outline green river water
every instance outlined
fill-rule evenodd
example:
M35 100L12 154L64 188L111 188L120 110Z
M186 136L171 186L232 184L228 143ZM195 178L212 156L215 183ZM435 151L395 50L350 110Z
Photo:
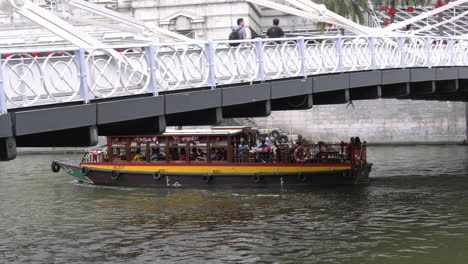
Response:
M0 263L281 263L356 263L396 264L431 263L468 264L468 148L464 146L418 146L380 147L369 147L368 159L374 163L371 184L362 186L316 188L305 190L253 189L156 189L95 187L77 183L63 172L55 174L49 170L52 159L63 159L66 155L21 155L16 160L0 164Z

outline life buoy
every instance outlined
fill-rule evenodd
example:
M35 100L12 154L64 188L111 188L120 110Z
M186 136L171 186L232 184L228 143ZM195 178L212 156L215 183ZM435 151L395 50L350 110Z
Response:
M275 130L274 129L271 133L272 137L276 140L280 140L279 139L281 135L279 131Z
M61 167L54 161L53 163L52 161L51 168L51 169L54 173L58 173L60 171Z
M202 175L202 181L207 184L208 183L212 180L212 175L210 174L204 174L206 175Z
M85 176L87 176L89 174L90 170L88 167L82 167L81 169L81 173Z
M111 176L112 180L117 180L119 178L120 174L120 172L116 170L114 170L111 172Z
M300 146L295 149L294 156L295 160L299 163L304 163L311 159L310 158L311 155L309 150L303 146ZM302 156L299 155L302 154Z
M281 135L279 138L279 142L282 143L288 143L289 141L289 139L287 135Z
M262 180L262 176L257 174L256 174L252 177L252 181L255 183L260 183Z
M163 176L163 174L161 170L160 171L154 172L153 172L152 176L154 180L160 180Z

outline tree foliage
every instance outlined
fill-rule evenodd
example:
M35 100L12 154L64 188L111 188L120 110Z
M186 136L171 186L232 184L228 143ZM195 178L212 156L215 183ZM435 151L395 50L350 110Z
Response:
M320 4L324 4L327 8L327 9L356 22L362 24L365 22L365 13L369 11L368 0L314 0L315 3ZM318 27L323 31L327 25L324 23L318 23Z
M359 23L365 23L365 14L369 9L367 0L315 0L314 2L318 4L324 4L329 10L334 12L342 16L352 20Z

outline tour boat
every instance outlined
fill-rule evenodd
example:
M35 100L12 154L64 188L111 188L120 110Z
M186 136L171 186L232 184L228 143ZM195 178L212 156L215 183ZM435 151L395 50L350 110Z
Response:
M57 173L61 168L79 181L97 185L111 186L158 187L204 187L208 186L245 187L276 186L283 187L293 186L346 185L364 183L368 182L372 164L367 162L365 142L328 144L321 142L314 144L280 143L271 138L264 140L257 130L247 127L215 127L208 129L170 130L160 135L127 136L107 137L107 145L99 149L88 151L81 161L57 160L52 163L52 170Z

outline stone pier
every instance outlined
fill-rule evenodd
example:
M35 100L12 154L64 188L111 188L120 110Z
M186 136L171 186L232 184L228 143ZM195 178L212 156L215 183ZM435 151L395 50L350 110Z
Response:
M273 112L271 116L264 118L253 118L256 125L261 128L279 128L285 132L292 134L302 134L306 139L329 141L337 141L346 140L352 136L359 136L364 140L374 144L410 144L417 143L438 144L447 143L457 144L465 143L467 138L467 107L465 103L455 102L417 101L409 100L381 99L370 101L356 101L352 104L314 106L311 110L297 111L285 111Z

